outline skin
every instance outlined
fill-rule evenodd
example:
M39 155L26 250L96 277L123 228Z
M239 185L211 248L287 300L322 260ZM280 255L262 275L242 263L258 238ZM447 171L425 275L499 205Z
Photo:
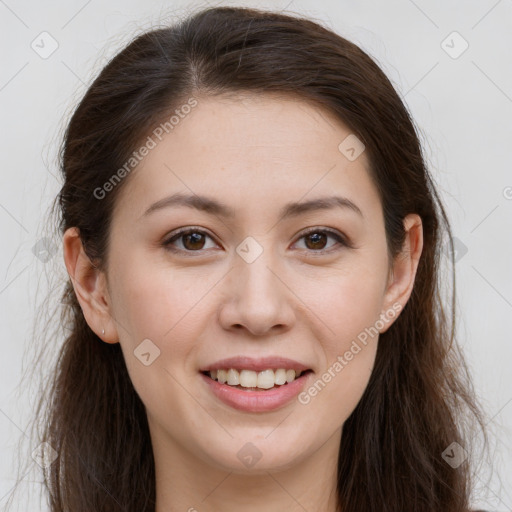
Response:
M212 395L198 373L200 368L223 357L281 355L307 364L313 371L308 388L348 350L357 336L392 308L403 308L410 296L423 243L421 219L413 213L404 219L406 237L402 252L393 262L388 259L381 201L368 172L366 152L350 162L337 147L352 132L329 113L303 100L269 95L239 97L198 97L199 105L153 148L130 176L118 199L111 228L108 267L105 273L94 269L84 252L76 228L68 229L63 240L65 263L89 327L106 343L120 343L134 387L146 406L156 465L157 512L182 511L336 511L336 468L342 425L356 407L370 379L379 339L375 335L322 390L305 405L295 400L273 412L249 413L230 408ZM183 206L165 208L143 216L150 205L176 192L207 195L227 204L237 212L231 220ZM278 212L288 201L303 201L336 194L350 199L362 211L362 216L348 208L320 210L281 220ZM162 351L152 364L145 366L133 353L143 339L150 339ZM264 250L256 260L248 264L235 250L248 235L254 238ZM207 236L193 242L185 237L174 240L175 253L162 245L181 227L200 228ZM307 228L332 229L349 238L352 248L340 244L332 235L319 241L302 235ZM261 452L261 459L251 467L244 466L236 454L249 441ZM389 319L380 332L387 330L395 319Z

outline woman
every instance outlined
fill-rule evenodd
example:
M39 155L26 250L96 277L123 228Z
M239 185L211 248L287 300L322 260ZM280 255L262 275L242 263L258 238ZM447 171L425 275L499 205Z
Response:
M483 429L484 421L453 334L453 303L445 307L440 284L440 250L445 237L451 243L450 226L426 166L416 131L405 106L377 64L357 46L310 20L271 12L228 7L204 9L177 25L143 33L111 60L87 91L67 127L61 156L64 181L58 200L65 263L70 279L62 296L69 328L55 372L41 438L51 449L44 468L51 511L300 511L466 511L470 508L472 440L477 428L462 430L463 417Z

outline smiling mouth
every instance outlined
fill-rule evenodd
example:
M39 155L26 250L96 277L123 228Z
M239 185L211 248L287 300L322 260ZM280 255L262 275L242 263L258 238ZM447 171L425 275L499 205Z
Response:
M311 369L300 371L279 369L273 370L265 370L261 372L257 372L249 370L242 370L228 369L224 370L203 371L199 372L220 384L246 391L257 391L262 392L286 386L296 380L303 378L310 373L312 373Z

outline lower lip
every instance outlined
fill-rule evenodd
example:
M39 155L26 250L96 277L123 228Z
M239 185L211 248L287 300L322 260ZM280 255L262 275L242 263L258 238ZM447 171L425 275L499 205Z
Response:
M264 412L278 409L286 404L299 394L304 387L307 379L312 372L309 371L290 383L267 390L251 391L246 391L226 384L222 384L201 373L200 375L209 387L215 396L225 403L235 409L248 412Z

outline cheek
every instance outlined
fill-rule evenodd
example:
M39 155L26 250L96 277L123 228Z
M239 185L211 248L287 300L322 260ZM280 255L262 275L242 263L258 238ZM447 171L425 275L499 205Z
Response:
M207 275L202 275L198 268L183 269L172 269L167 265L160 263L149 263L149 258L140 256L132 255L117 267L115 277L116 294L115 298L116 310L120 320L126 325L129 337L135 341L140 338L152 337L165 343L165 339L177 332L182 333L197 323L197 313L201 308L201 299L207 295L212 285Z
M328 274L319 275L312 279L301 277L300 282L300 294L304 297L303 302L317 315L317 322L324 326L322 333L324 339L329 341L329 352L343 350L346 344L367 328L376 324L382 310L384 295L385 268L377 263L365 265L359 262Z
M327 367L316 378L300 397L303 403L309 404L317 417L323 417L324 424L330 425L330 429L342 425L352 413L361 399L371 377L376 354L377 340L366 346L360 345L359 347L353 346L354 351L350 350L336 354L336 358L330 361ZM346 354L351 354L349 360Z
M197 340L206 329L205 323L210 318L207 309L209 303L207 299L215 283L213 273L207 274L198 267L186 269L172 269L167 265L156 262L150 264L148 255L132 253L122 260L118 258L113 275L115 295L113 301L115 306L114 313L118 322L118 333L128 369L135 386L142 393L147 389L149 401L154 395L154 389L162 389L161 381L166 382L164 388L179 389L179 385L166 371L180 379L188 378L188 368L195 367L194 350ZM150 360L157 354L151 366L144 366L136 356L145 346L149 346Z
M378 343L378 331L375 326L381 312L382 298L382 290L379 279L362 280L359 275L351 275L344 278L339 278L323 288L323 293L317 293L314 310L323 325L322 349L323 355L322 365L309 388L304 391L301 403L308 404L316 417L323 417L324 426L328 425L332 429L341 424L348 418L359 402L368 384L373 369Z
M306 302L317 318L316 324L322 326L316 334L322 341L323 361L312 387L307 390L303 402L313 401L312 405L319 415L327 413L330 419L325 418L333 426L343 422L352 412L362 396L370 378L375 360L379 334L376 325L382 311L384 284L386 273L385 262L373 261L373 263L359 260L357 264L343 266L343 271L338 269L327 278L316 280L316 285L308 280L301 280L303 290L307 290Z
M378 341L378 331L375 325L379 317L381 301L380 294L375 292L374 288L368 289L363 288L358 284L344 284L337 297L325 304L322 314L334 334L324 342L325 359L325 381L334 382L330 387L333 393L340 392L344 395L343 404L350 408L355 404L365 388L373 367Z
M182 414L186 414L180 409L178 396L183 385L187 385L187 368L193 364L194 342L204 327L200 320L206 316L201 299L212 286L206 280L194 278L191 271L175 270L156 264L149 264L147 256L138 258L132 254L116 266L114 289L115 314L119 324L118 331L120 342L131 381L145 405L152 411L157 411L162 404L174 404L175 409ZM141 354L149 352L146 365Z

